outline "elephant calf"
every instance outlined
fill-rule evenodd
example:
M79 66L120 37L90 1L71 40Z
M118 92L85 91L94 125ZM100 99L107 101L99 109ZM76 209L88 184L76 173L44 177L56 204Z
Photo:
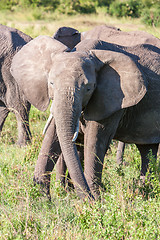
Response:
M18 126L18 140L17 144L21 146L26 144L30 139L31 135L29 127L29 113L31 104L25 99L23 92L19 88L17 83L13 77L10 72L10 68L12 59L17 52L27 43L33 38L27 35L16 29L11 28L0 24L0 130L1 132L5 121L10 111L14 113L16 117Z

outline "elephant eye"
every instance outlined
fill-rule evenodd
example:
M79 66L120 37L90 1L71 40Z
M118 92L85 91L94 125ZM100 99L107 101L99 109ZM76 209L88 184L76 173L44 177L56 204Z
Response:
M87 89L87 93L88 92L92 89L88 87Z

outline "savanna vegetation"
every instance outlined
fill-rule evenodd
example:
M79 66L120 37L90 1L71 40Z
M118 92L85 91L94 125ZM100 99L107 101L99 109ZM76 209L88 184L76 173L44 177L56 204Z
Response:
M118 17L128 17L137 18L141 17L142 21L146 24L156 26L160 25L160 1L158 0L100 0L0 0L0 9L7 9L13 11L17 10L18 8L23 9L27 7L34 9L38 7L41 11L34 15L38 19L44 18L42 11L48 12L49 11L72 15L79 13L84 14L97 13L98 9L102 9L107 14Z
M51 190L52 201L48 202L41 194L39 190L39 186L34 186L32 181L35 163L42 143L42 131L50 111L43 113L32 107L30 115L30 124L33 137L32 143L25 147L21 148L16 146L17 132L14 115L10 114L6 122L0 138L0 239L40 239L44 240L53 239L65 239L69 240L74 239L80 240L119 239L144 239L160 239L160 161L155 162L155 160L150 153L150 168L153 174L148 174L145 187L139 183L140 165L140 156L138 151L134 145L128 145L125 152L124 158L126 162L126 166L118 167L116 163L116 147L117 143L113 142L105 158L103 174L103 187L101 190L101 199L93 203L85 202L78 199L74 192L66 192L55 179L55 170L52 174ZM76 28L80 31L85 31L99 24L107 24L118 27L125 31L138 30L146 31L160 38L160 29L158 25L154 24L149 25L142 23L141 18L133 18L130 16L116 16L114 13L112 17L105 10L112 6L109 1L98 1L100 6L96 6L96 13L88 14L81 14L77 10L75 14L67 15L62 11L56 11L58 8L65 9L63 4L70 6L71 1L57 0L58 1L22 0L5 1L1 0L0 15L0 23L8 26L15 27L34 37L45 34L51 37L58 27L63 26L68 26ZM86 4L91 1L72 1L72 4L76 2ZM54 2L56 5L52 11L50 4ZM113 5L114 3L119 1L111 1Z

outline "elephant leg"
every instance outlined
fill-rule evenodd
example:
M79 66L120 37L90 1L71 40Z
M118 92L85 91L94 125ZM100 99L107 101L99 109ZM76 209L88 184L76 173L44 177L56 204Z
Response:
M106 152L109 147L110 143L114 136L120 120L122 114L121 112L113 114L108 120L106 120L102 122L104 123L91 121L87 123L85 134L84 149L84 173L88 184L94 197L97 199L98 198L100 193L99 191L99 187L101 184L102 173L104 158Z
M72 183L71 178L69 173L70 172L66 173L67 172L67 168L62 152L56 164L56 181L60 181L60 183L64 188L68 190L68 189L71 190L69 189L74 189L74 185Z
M27 144L29 141L30 143L31 138L31 134L29 126L29 112L30 108L29 106L29 110L25 109L20 110L19 108L18 112L15 108L13 111L15 114L17 120L18 134L18 139L17 143L19 146L23 146Z
M56 181L60 180L60 183L63 184L61 185L65 187L66 177L66 171L67 169L66 164L64 160L63 154L61 152L61 155L60 155L56 164Z
M46 193L50 200L50 181L51 173L58 159L61 152L61 151L58 139L56 133L56 131L54 119L53 118L46 132L38 158L36 164L34 174L34 182L40 184L41 184L44 193Z
M151 149L152 153L152 154L156 159L157 157L158 148L159 144L136 144L137 147L141 155L141 177L143 180L145 176L148 168L149 158L148 153L149 155Z
M118 165L123 164L123 158L125 146L125 143L120 141L119 140L118 144L116 157L117 161L117 164L120 164Z
M1 132L5 121L8 115L9 111L6 106L5 106L3 102L0 101L0 132Z

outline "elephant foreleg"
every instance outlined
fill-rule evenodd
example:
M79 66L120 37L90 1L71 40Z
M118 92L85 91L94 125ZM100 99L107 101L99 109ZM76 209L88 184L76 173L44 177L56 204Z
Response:
M5 105L4 106L3 102L0 101L0 132L1 132L5 121L8 115L9 111Z
M141 172L140 174L143 181L144 179L148 168L149 160L149 154L151 150L152 152L152 156L156 158L157 158L157 156L158 148L159 144L136 144L137 147L141 155Z
M60 155L56 164L56 181L57 181L59 180L63 187L64 186L65 188L66 177L66 173L67 169L64 159L62 152L61 155Z
M18 134L18 139L17 144L20 146L27 145L25 144L31 140L31 134L29 126L29 111L28 111L25 109L24 108L22 112L20 111L16 111L16 109L13 110L13 111L15 114L17 120Z
M116 157L117 161L117 164L120 164L118 165L123 164L123 158L125 146L125 143L120 141L119 140L118 144Z
M96 122L88 122L87 125L85 137L84 146L84 157L85 155L84 163L84 172L87 182L92 193L95 198L97 199L99 195L99 187L101 183L102 171L103 167L103 163L106 150L109 145L110 144L103 140L105 140L105 133L102 138L100 134L103 134L103 126L100 124ZM96 140L99 139L98 141Z
M85 159L84 160L84 173L88 184L91 191L95 198L98 198L100 193L99 191L99 187L101 184L102 173L104 158L106 152L109 147L110 143L114 136L120 120L122 115L123 111L122 112L118 112L114 114L108 119L107 119L102 122L97 122L91 121L87 123L87 126L85 131L84 152Z
M50 199L50 178L51 174L50 174L54 167L61 152L61 151L58 139L56 133L56 131L54 119L53 118L48 128L43 141L42 144L42 145L36 164L34 174L34 181L42 186L43 190L47 195Z

